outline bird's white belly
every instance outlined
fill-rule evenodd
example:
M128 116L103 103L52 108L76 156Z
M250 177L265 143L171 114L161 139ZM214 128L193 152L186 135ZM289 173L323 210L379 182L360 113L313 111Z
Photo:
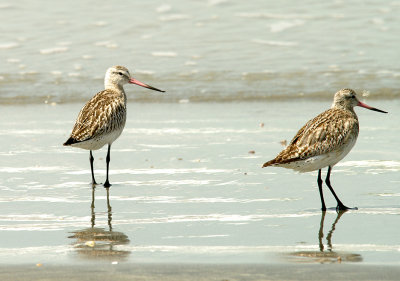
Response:
M121 134L123 130L123 127L119 129L114 130L109 133L103 134L95 137L89 140L73 144L71 146L76 147L89 150L97 150L101 148L105 145L108 144L112 144Z
M285 164L279 165L278 166L295 170L301 172L308 172L318 170L328 166L332 167L345 157L350 151L356 143L356 138L350 139L346 144L339 148L331 152L319 155L314 156L306 159Z

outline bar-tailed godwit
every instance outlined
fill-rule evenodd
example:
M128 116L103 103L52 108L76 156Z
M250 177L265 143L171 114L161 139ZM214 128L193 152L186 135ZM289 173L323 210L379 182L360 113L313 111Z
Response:
M321 169L328 166L328 170L325 182L328 187L335 198L337 202L337 210L345 210L350 209L343 204L334 192L330 182L330 176L332 167L345 157L350 151L355 144L359 131L359 124L357 116L354 110L355 105L379 112L386 113L387 112L371 107L361 102L357 99L355 91L348 89L342 89L335 94L332 107L306 123L297 133L288 146L273 159L265 163L262 167L275 166L292 169L301 172L308 172L318 170L318 184L321 202L323 211L326 211L322 188Z
M143 83L131 77L128 69L122 66L113 66L108 69L106 73L104 83L106 89L98 93L84 105L77 118L70 137L63 145L76 147L84 149L90 150L90 161L92 180L92 184L96 185L93 168L94 159L92 154L92 150L98 150L108 143L108 150L106 159L107 169L106 180L103 187L110 187L109 176L110 149L112 144L121 134L125 125L126 119L126 102L127 98L124 90L123 85L128 83L138 85L153 90L163 92L163 91Z

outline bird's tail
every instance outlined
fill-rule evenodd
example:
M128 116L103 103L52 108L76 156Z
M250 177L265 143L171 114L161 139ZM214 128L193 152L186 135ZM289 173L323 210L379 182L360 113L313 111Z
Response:
M73 144L78 142L77 140L72 137L70 137L64 144L63 142L63 146L69 146Z
M269 161L263 164L262 168L266 167L271 166L277 163L276 158L274 159Z

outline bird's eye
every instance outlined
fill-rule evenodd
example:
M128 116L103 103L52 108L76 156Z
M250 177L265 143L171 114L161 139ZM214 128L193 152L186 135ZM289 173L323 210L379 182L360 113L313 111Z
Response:
M119 75L123 76L123 73L122 72L118 72Z

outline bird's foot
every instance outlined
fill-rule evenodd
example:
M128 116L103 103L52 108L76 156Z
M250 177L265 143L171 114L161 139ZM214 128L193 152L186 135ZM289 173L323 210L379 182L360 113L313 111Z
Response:
M336 211L339 212L344 212L350 210L358 210L358 208L356 207L351 208L346 206L342 204L338 204L336 208Z
M91 187L97 187L95 186L99 184L95 181L92 181L91 185L93 186Z
M103 186L106 188L112 187L111 186L111 185L107 179Z

